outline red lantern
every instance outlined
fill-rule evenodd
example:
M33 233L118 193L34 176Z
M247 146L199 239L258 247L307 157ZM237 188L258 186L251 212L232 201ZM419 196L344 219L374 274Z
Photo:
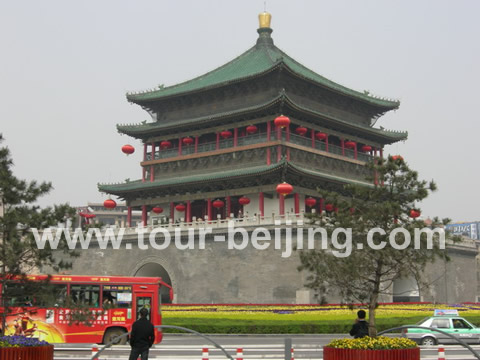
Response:
M317 140L322 141L322 140L326 140L328 136L326 133L321 132L317 132L315 136Z
M182 139L183 144L188 145L194 144L192 143L194 142L193 138L189 137L186 137Z
M250 203L250 199L247 197L244 196L240 197L238 201L240 205L245 206L243 205L248 205Z
M225 131L220 132L220 136L224 139L230 138L232 136L232 132L227 130Z
M307 133L308 129L302 126L300 126L296 128L295 131L298 135L303 136Z
M171 148L172 147L172 143L170 141L166 140L160 143L160 149L164 150L165 149Z
M105 208L110 209L114 209L116 206L117 205L115 201L111 199L106 199L108 200L105 200L103 204Z
M345 142L345 147L347 148L351 148L351 149L355 148L356 144L356 143L352 141L349 141Z
M222 200L218 200L218 199L214 201L213 200L212 206L218 209L223 207L224 206L224 202Z
M175 207L176 210L180 212L184 212L186 208L184 204L177 204Z
M414 219L420 216L421 214L421 212L420 211L415 209L411 209L410 212L409 216Z
M333 211L335 208L333 204L329 203L325 205L325 210L329 212Z
M305 199L305 204L309 207L313 207L316 203L316 199L311 197L309 197Z
M370 152L372 149L372 147L368 145L364 145L363 147L362 145L362 151L365 152Z
M154 207L152 210L152 212L156 213L154 214L159 214L163 212L163 208L161 207Z
M248 134L252 134L256 133L258 129L257 126L253 125L250 125L246 127L246 131Z
M279 116L274 120L274 122L275 126L278 127L283 128L289 125L290 123L290 119L287 117L283 115Z
M132 145L127 145L129 144L122 146L122 152L128 155L130 155L130 154L134 153L135 149Z
M404 160L402 156L398 155L394 155L393 157L392 155L392 160L396 161L398 160L402 161Z
M293 191L293 186L285 182L284 182L281 184L277 185L276 190L278 194L285 196L289 194Z

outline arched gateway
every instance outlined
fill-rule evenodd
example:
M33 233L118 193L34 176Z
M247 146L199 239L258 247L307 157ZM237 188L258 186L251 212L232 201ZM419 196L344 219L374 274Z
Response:
M140 277L161 277L163 281L167 283L168 285L172 285L170 276L167 271L163 266L156 262L147 262L136 269L133 275ZM162 287L160 293L161 295L162 303L171 303L169 293L169 289L165 287Z

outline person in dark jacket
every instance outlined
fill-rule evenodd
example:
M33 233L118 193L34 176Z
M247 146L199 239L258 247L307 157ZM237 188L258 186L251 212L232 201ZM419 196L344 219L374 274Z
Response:
M362 338L369 335L369 325L367 321L365 320L366 314L367 313L363 310L359 310L357 313L357 318L355 322L350 331L350 335L354 337L355 338Z
M140 319L134 322L132 326L132 330L130 336L130 340L131 352L128 360L137 360L140 355L142 360L148 360L149 349L153 345L155 338L154 327L151 322L146 318L149 312L146 308L142 308L139 313L140 313Z

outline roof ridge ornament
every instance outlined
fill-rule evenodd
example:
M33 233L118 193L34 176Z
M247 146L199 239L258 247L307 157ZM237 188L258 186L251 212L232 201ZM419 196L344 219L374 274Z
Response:
M265 11L258 15L259 21L259 27L260 29L265 28L270 28L271 23L271 19L272 15L269 13Z
M257 30L259 37L257 40L257 45L273 45L273 40L270 35L273 31L270 26L271 25L271 21L272 15L265 11L258 15L259 23L259 27Z

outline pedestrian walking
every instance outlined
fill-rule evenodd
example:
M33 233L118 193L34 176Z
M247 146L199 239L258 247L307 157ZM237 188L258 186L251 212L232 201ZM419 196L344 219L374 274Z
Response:
M363 310L359 310L357 313L357 318L355 322L350 331L350 335L354 337L355 338L362 338L369 335L369 325L365 318L367 313Z
M129 360L137 360L140 355L141 360L148 360L149 349L153 345L155 338L154 327L147 317L149 312L146 308L142 308L139 313L141 318L134 322L132 326L132 330L130 336L130 342L131 350Z

